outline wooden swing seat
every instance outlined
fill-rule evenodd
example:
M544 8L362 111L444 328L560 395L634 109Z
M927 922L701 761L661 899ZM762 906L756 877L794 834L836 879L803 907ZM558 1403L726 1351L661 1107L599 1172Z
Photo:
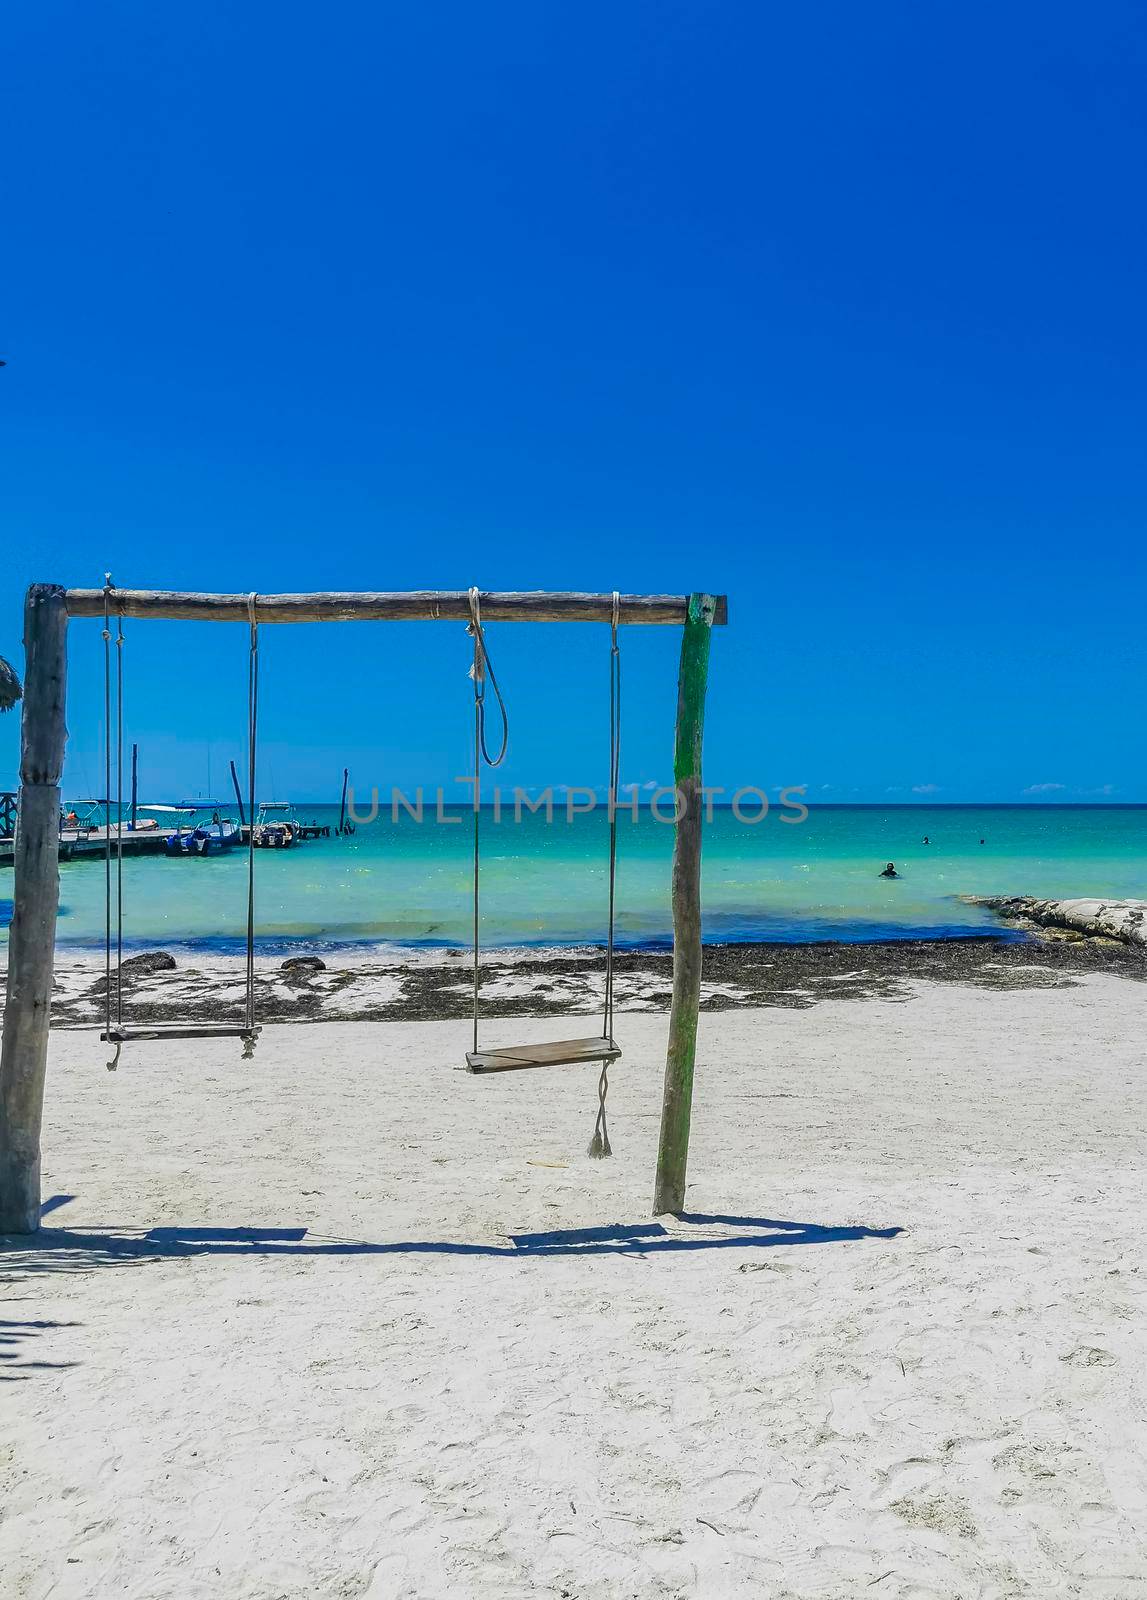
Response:
M623 1053L611 1038L603 1036L502 1047L497 1049L467 1052L467 1069L473 1073L500 1072L563 1064L578 1064L600 1061L605 1064L615 1060Z
M203 1023L199 1024L176 1022L175 1023L125 1024L100 1033L101 1041L119 1045L123 1043L144 1040L177 1039L244 1038L251 1034L259 1034L260 1027L249 1028L242 1024L224 1023Z

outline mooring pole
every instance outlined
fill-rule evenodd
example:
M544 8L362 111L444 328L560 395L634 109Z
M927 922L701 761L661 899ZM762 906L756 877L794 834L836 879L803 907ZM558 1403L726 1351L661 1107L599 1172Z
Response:
M132 747L130 829L134 832L136 828L137 794L138 790L138 744L133 743Z
M676 828L672 878L672 908L674 941L673 986L653 1211L655 1216L684 1210L696 1039L702 968L700 879L703 823L702 742L711 634L716 608L715 597L704 594L690 595L681 645L675 743Z
M14 850L14 909L9 935L7 987L0 1066L0 1233L27 1234L38 1230L40 1219L40 1134L53 978L53 952L58 903L60 784L66 739L65 710L67 612L63 587L36 583L28 590L25 607L26 676L22 720L19 808Z
M239 812L240 826L242 829L246 824L244 805L240 784L237 774L235 762L231 760L230 765L230 772Z
M342 787L342 793L340 809L340 818L337 832L340 836L344 833L345 825L348 781L349 769L344 768Z

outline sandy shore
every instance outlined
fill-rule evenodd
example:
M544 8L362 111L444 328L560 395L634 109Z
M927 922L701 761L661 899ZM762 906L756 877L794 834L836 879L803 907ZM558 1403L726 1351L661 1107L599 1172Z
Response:
M1086 976L1070 987L1000 990L926 984L902 1002L824 1000L811 1010L734 1010L703 1018L688 1218L649 1221L665 1018L627 1016L610 1098L613 1161L585 1157L594 1111L593 1069L478 1079L454 1071L466 1043L457 1023L330 1024L268 1029L252 1064L224 1045L140 1047L113 1077L92 1034L54 1034L45 1135L46 1229L2 1258L4 1473L0 1592L23 1600L481 1596L737 1596L976 1600L1067 1595L1109 1600L1147 1595L1147 1515L1143 1037L1147 1037L1147 990L1112 976Z

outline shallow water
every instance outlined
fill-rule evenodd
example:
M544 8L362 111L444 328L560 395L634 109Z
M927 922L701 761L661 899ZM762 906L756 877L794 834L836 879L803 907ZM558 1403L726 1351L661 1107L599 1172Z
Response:
M718 810L704 829L705 936L709 941L909 938L973 933L995 925L990 915L958 901L961 894L1147 896L1147 807L967 807L819 808L800 824L785 823L776 812L754 826ZM257 855L257 918L261 950L360 944L448 945L469 943L471 924L471 813L456 807L439 823L429 806L421 824L403 813L360 825L353 837L320 840ZM540 815L483 814L482 937L485 945L573 944L603 940L605 934L607 821L604 810L567 821L559 810L550 824ZM226 950L241 946L245 927L246 853L207 859L129 858L124 861L125 941L130 946L181 943ZM673 830L644 811L636 822L623 810L619 825L617 941L624 946L656 946L670 939L669 882ZM77 947L99 943L104 929L104 863L99 859L62 863L59 942ZM303 819L337 822L337 807L300 807ZM11 897L12 869L0 870L0 903ZM894 860L902 876L888 881L877 875L886 861Z

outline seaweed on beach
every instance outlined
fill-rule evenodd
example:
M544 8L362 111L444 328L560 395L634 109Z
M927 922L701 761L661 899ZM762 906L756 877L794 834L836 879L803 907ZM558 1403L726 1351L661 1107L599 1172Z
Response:
M1088 973L1103 972L1138 981L1147 980L1147 949L1102 939L1065 940L988 935L928 940L895 940L867 943L719 944L706 946L701 1007L710 1012L756 1007L805 1010L825 1000L906 1000L917 983L957 984L997 990L1070 986ZM261 1023L392 1020L461 1020L470 1016L472 1000L467 962L461 954L376 963L358 960L341 968L328 950L326 967L261 970L256 979L256 1009ZM601 1008L604 953L584 948L578 951L492 952L483 958L483 1013L490 1018L585 1016ZM166 971L146 962L123 972L123 1012L139 1023L173 1021L192 1016L205 1021L229 1021L243 1010L239 969L204 959ZM618 1011L666 1012L672 996L671 952L629 950L615 955L615 1000ZM97 1025L107 1004L103 968L69 967L65 958L58 971L52 1018L57 1027Z

